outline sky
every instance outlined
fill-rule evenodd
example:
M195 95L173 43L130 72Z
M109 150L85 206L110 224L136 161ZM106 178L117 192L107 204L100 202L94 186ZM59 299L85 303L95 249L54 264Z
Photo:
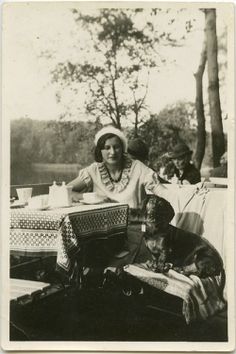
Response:
M3 13L3 61L4 103L8 119L17 119L23 117L42 120L58 119L63 110L63 105L70 106L73 118L84 119L83 114L78 115L77 105L83 106L84 100L83 90L81 94L73 95L69 89L63 97L63 103L58 104L56 98L56 87L52 85L50 72L57 63L68 60L72 62L77 60L79 54L75 39L78 34L78 28L75 23L71 9L75 4L69 2L55 3L57 2L35 3L24 3L6 4ZM198 24L197 28L189 37L184 47L172 48L166 48L165 56L171 60L175 58L177 63L163 66L159 72L153 71L150 78L147 102L152 112L157 113L167 105L182 100L195 102L195 80L193 75L197 68L199 62L203 39L204 15L196 8L187 10L195 16ZM217 19L217 29L220 34L225 25L223 13L219 12ZM165 24L166 18L159 16L156 20ZM85 33L81 31L79 35L86 41ZM176 31L180 30L179 26Z

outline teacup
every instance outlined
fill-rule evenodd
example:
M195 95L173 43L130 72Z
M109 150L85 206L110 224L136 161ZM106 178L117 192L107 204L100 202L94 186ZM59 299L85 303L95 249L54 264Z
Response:
M17 189L16 190L18 196L19 202L26 204L31 197L33 188L19 188Z
M105 199L103 197L99 195L95 192L90 192L92 193L83 193L83 201L87 203L96 203L101 202Z
M29 208L34 209L44 209L48 208L49 204L49 197L46 193L45 195L41 195L30 198L28 204Z

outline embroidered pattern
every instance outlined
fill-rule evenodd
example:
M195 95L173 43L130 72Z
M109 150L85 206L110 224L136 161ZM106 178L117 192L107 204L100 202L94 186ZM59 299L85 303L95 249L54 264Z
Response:
M106 188L108 190L113 192L118 193L122 192L127 186L129 184L130 178L130 171L132 164L132 160L127 158L125 160L124 167L121 178L118 182L111 181L106 167L104 163L102 162L98 164L98 167L100 174L102 182Z
M96 207L81 207L84 209L75 211L68 209L68 212L58 210L44 211L37 211L26 209L21 210L17 209L11 212L10 247L14 254L25 255L36 255L48 253L57 254L57 267L69 273L72 269L73 255L79 251L83 242L101 237L114 237L118 235L126 234L128 211L128 205L124 204L114 204L108 207L104 206Z

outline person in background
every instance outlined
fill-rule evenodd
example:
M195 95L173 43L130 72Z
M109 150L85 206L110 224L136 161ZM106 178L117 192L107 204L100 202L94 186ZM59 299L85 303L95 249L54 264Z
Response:
M220 166L215 168L210 171L210 177L216 177L227 178L227 165L228 167L227 158L227 152L225 152L221 157L220 162Z
M146 165L149 165L149 149L146 143L140 138L135 138L128 141L128 153L131 159L136 159L140 161Z
M149 157L149 148L148 146L140 137L129 140L128 145L128 154L131 159L139 160L140 161L146 165L154 170L151 166L150 164ZM167 181L159 175L158 174L158 178L159 182L164 183L170 183Z
M161 160L161 164L160 171L159 173L162 178L167 181L172 180L170 179L174 176L175 170L175 166L173 162L170 158L168 153L166 153L162 155L160 159Z
M170 159L172 160L175 166L174 173L174 174L178 180L182 184L195 184L201 181L201 177L200 172L193 164L191 161L192 152L189 148L185 143L178 143L174 148L169 154Z

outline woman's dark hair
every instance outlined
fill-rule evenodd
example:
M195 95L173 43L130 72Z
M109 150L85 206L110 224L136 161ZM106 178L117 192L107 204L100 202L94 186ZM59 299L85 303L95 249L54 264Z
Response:
M119 141L122 148L122 153L124 150L123 144L120 138L116 135L111 133L107 133L100 137L95 148L94 157L96 162L102 162L103 159L102 158L101 150L104 149L105 144L106 140L110 139L111 138L116 137Z
M143 207L143 211L145 219L145 231L143 235L146 240L159 238L161 233L163 233L163 237L166 238L165 244L169 247L168 244L168 237L165 237L165 235L168 230L169 224L175 214L174 210L170 203L164 199L154 195L148 196L144 202Z
M170 203L166 200L163 198L153 195L149 196L148 196L144 202L143 207L145 218L147 224L153 224L157 227L161 227L159 226L164 225L171 223L170 222L173 218L175 214L174 210Z
M136 138L134 139L129 141L128 148L128 153L132 155L133 158L141 161L142 162L146 162L144 161L148 160L149 153L149 149L147 144L140 138Z

